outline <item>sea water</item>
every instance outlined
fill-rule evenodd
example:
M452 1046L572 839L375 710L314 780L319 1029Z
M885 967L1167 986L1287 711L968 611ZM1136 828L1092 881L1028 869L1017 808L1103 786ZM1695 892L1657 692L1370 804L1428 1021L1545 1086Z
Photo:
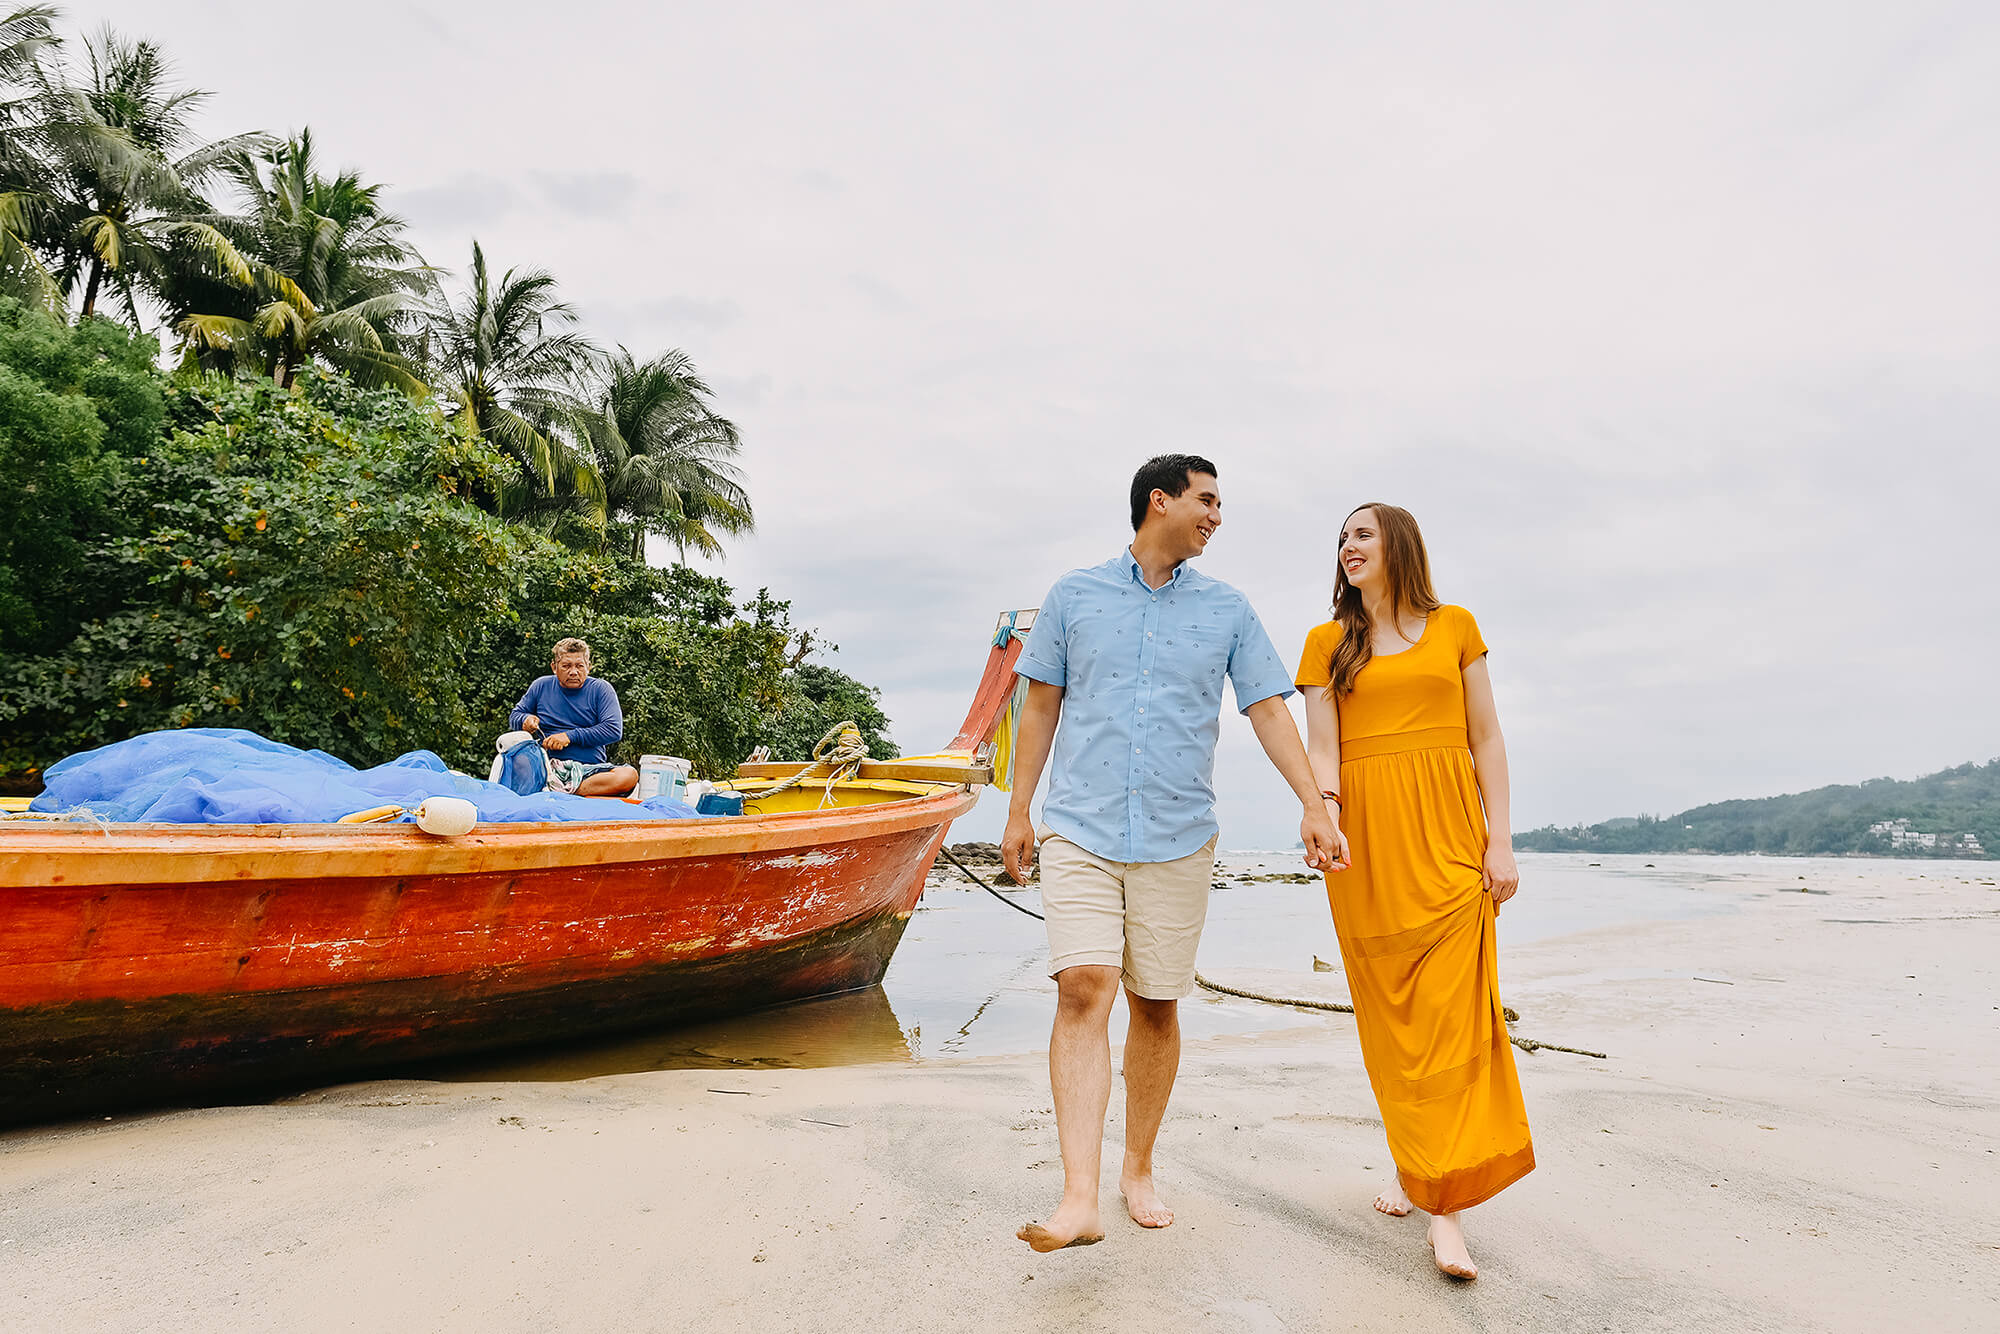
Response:
M931 878L881 987L698 1025L546 1052L483 1057L435 1076L476 1079L566 1079L647 1069L702 1067L805 1067L887 1061L945 1062L1044 1051L1054 1004L1042 923L1002 905L943 862ZM1503 987L1510 947L1597 930L1735 912L1757 899L1831 883L1860 906L1891 902L1904 880L1928 875L1990 884L2000 866L1992 862L1741 857L1523 854L1521 891L1500 913L1498 929ZM1261 878L1304 872L1298 852L1227 852L1219 860L1197 967L1219 979L1234 971L1312 973L1315 958L1337 963L1338 950L1323 885ZM1183 1033L1192 1041L1293 1030L1320 1019L1307 1012L1198 990L1182 1006ZM1039 911L1039 893L1032 887L1001 891L1022 906ZM1614 952L1602 964L1608 975L1622 967ZM1114 1036L1123 1031L1123 1014L1113 1014ZM989 882L993 868L974 867Z

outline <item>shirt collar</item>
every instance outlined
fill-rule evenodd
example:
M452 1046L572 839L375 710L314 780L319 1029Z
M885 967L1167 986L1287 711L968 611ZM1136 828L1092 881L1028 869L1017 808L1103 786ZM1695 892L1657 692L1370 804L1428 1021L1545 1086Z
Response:
M1142 585L1151 588L1146 583L1141 565L1128 544L1121 557L1125 569L1131 578L1138 580ZM1181 581L1183 574L1189 571L1189 564L1185 560L1175 566L1166 584L1162 588L1176 587Z

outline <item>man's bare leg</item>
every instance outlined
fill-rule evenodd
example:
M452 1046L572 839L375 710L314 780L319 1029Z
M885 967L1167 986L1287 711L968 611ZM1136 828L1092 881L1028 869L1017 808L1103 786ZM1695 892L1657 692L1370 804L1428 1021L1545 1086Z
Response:
M611 770L592 775L584 779L579 785L577 794L585 796L624 796L635 790L639 776L638 771L630 766L618 766Z
M1076 965L1057 974L1058 1001L1050 1045L1050 1073L1064 1173L1064 1193L1058 1207L1045 1223L1028 1223L1016 1234L1039 1253L1103 1240L1098 1201L1104 1117L1108 1105L1111 1077L1108 1035L1109 1014L1119 988L1120 968L1100 965Z
M1131 1219L1145 1228L1165 1228L1175 1217L1159 1198L1154 1182L1153 1150L1177 1073L1181 1044L1177 1001L1148 999L1127 990L1126 997L1130 1017L1123 1061L1127 1097L1126 1142L1119 1184Z
M1435 1265L1440 1271L1452 1277L1470 1280L1476 1278L1478 1271L1469 1254L1462 1226L1462 1212L1433 1215L1427 1230L1427 1240L1433 1252Z

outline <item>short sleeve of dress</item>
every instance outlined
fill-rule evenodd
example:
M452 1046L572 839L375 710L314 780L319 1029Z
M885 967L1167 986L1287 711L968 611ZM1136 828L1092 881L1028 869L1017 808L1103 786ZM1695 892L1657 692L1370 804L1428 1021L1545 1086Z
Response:
M1067 685L1067 640L1066 609L1063 594L1063 580L1059 579L1044 598L1016 667L1018 675L1060 688Z
M1487 653L1488 648L1471 613L1463 608L1456 608L1459 634L1459 661L1462 670Z
M1301 690L1328 685L1331 680L1331 664L1333 652L1341 640L1343 629L1338 622L1328 622L1315 628L1307 635L1300 662L1294 677L1294 684Z

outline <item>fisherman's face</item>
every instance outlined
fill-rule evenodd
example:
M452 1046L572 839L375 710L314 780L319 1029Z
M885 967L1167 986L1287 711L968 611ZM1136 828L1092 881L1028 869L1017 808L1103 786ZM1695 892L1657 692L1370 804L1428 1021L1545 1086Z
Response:
M590 664L587 656L580 653L569 653L552 659L551 668L553 673L564 688L573 690L581 686L589 674Z

